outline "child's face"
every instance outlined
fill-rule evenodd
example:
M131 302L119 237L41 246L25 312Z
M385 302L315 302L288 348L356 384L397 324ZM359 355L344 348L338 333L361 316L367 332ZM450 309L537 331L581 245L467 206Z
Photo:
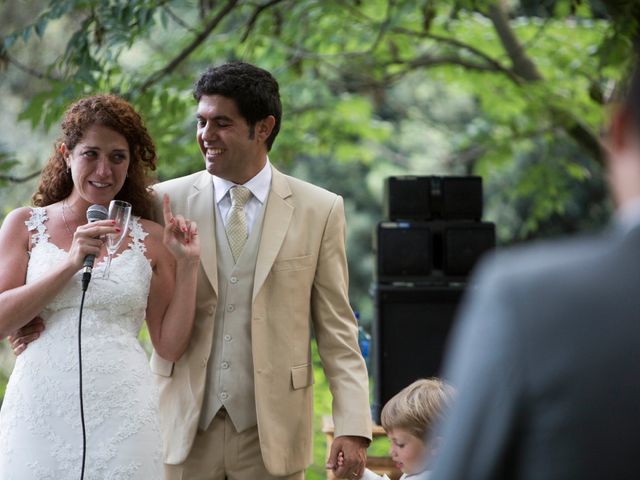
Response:
M401 428L396 428L388 431L387 435L391 442L390 454L398 469L407 474L415 474L423 471L426 465L428 449L424 441L410 433L406 430Z

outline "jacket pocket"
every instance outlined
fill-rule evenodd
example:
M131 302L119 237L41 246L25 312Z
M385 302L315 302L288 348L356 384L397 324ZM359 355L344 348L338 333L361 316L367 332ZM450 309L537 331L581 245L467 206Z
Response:
M290 258L282 259L275 261L272 267L273 271L283 271L300 270L309 268L313 266L313 255L303 255L305 256L294 257Z
M165 377L171 377L173 373L174 366L174 362L169 361L161 357L153 350L151 357L150 364L150 368L153 373Z
M296 366L291 368L291 374L292 386L294 390L304 388L310 386L314 383L313 373L313 369L311 364L303 364L305 365Z

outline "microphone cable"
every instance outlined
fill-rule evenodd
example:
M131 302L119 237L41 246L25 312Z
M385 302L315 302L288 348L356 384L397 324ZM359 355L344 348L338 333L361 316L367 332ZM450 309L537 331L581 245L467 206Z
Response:
M83 287L78 322L78 363L79 385L80 414L82 431L82 462L80 480L84 479L85 464L86 456L86 432L84 415L83 396L82 354L81 345L82 316L86 292L86 287Z
M82 331L82 317L86 291L90 282L95 256L91 255L87 255L84 260L82 282L82 293L78 323L78 366L79 388L80 413L82 432L82 463L80 480L84 480L84 476L86 457L86 429L84 415L83 388L81 335ZM86 212L88 222L91 223L95 221L104 220L108 217L108 212L106 208L100 205L91 205Z

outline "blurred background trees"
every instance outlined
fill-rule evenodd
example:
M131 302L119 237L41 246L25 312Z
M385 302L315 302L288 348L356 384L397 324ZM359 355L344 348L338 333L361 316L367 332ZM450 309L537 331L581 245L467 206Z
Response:
M373 315L368 291L373 274L372 231L382 216L382 189L385 176L404 174L476 174L484 176L486 219L496 222L501 244L595 228L607 221L611 208L603 176L600 134L606 122L606 104L630 64L637 25L638 1L626 0L222 0L25 0L0 4L0 92L3 106L0 118L0 218L16 206L28 203L39 170L49 155L61 113L71 101L85 94L110 91L127 97L144 116L159 150L159 180L199 170L203 164L195 140L194 104L190 92L193 81L209 66L231 60L245 60L270 70L280 82L284 111L283 128L269 157L277 167L344 195L347 210L352 300L366 325Z

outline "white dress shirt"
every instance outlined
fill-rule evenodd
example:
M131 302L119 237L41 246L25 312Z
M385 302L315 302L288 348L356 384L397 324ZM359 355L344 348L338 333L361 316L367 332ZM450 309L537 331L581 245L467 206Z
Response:
M260 172L247 182L243 186L249 189L253 195L244 207L244 209L247 219L247 224L248 234L251 234L252 228L256 218L266 202L269 193L272 175L271 165L268 158L266 164ZM226 228L227 225L227 219L231 205L229 190L237 184L213 175L212 176L215 199L218 211Z

